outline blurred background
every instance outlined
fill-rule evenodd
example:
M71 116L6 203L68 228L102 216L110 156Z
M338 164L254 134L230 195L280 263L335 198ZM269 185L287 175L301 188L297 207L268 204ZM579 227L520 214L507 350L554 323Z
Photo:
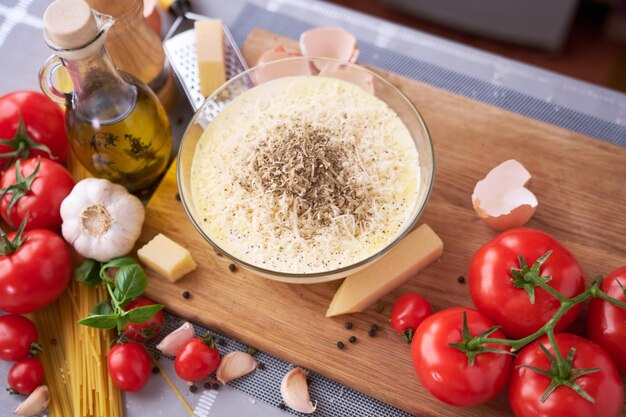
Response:
M367 0L331 0L331 2L383 18L455 41L482 49L579 79L626 92L626 0Z

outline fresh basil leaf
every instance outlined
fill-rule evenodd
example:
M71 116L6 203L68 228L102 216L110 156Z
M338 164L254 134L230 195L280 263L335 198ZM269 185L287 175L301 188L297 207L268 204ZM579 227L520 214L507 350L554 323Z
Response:
M102 264L99 273L101 280L109 280L106 274L108 269L113 268L120 268L133 265L138 265L138 262L133 258L129 256L124 256L126 257L121 257L113 259L106 263Z
M125 312L123 316L127 318L132 323L138 324L143 323L147 321L151 318L165 306L158 304L154 304L135 308Z
M103 300L94 306L90 312L90 314L95 315L110 315L114 313L114 311L110 304L107 300Z
M118 333L121 333L126 325L128 324L128 319L125 317L119 317L117 321L117 329Z
M82 319L78 321L79 324L100 329L112 329L118 324L119 314L109 314L107 315L93 315Z
M74 279L79 282L83 282L89 286L94 286L100 283L100 277L99 272L101 268L101 263L92 259L85 259L80 265L74 272Z
M123 266L116 272L116 287L114 291L114 295L120 305L124 305L130 300L142 294L146 288L148 279L144 271L137 263L133 265Z

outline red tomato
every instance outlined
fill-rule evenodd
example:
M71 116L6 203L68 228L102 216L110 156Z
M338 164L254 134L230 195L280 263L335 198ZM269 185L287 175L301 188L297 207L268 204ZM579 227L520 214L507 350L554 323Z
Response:
M147 382L149 378L151 370L150 359L146 350L142 345L132 342L128 342L115 345L109 352L107 359L108 372L116 386L125 391L134 392L140 391Z
M626 310L612 304L599 298L595 298L590 301L587 319L587 332L589 337L605 349L612 357L615 361L621 373L626 374ZM605 277L600 287L603 292L612 297L626 303L626 295L622 287L626 288L626 266L618 269Z
M496 396L505 386L511 371L512 361L511 355L494 353L481 353L476 356L474 364L470 367L467 355L449 344L462 342L462 314L466 311L469 330L472 336L477 336L493 327L489 320L476 310L468 308L453 307L434 314L424 320L415 333L411 348L411 355L418 378L427 390L438 399L448 404L462 407L483 404ZM489 337L498 338L505 338L501 331L496 331ZM509 349L500 345L487 345L488 348Z
M72 270L72 261L71 254L64 240L54 233L47 230L32 230L25 233L22 244L15 250L5 248L6 244L0 238L0 309L10 313L21 314L27 313L40 309L60 297L70 281ZM9 241L17 241L17 233L13 233L8 236Z
M62 164L65 163L69 148L69 141L66 131L64 119L64 113L59 106L43 94L33 91L16 91L0 97L0 138L6 142L0 141L0 155L17 151L20 158L25 158L35 156L49 157L48 153L41 149L36 149L37 146L43 145L47 147L56 161ZM0 158L0 171L5 168L12 159L11 157ZM25 124L26 134L18 135L18 130L20 123L20 116ZM13 143L7 143L6 140L14 139L17 134L19 139Z
M432 314L432 309L428 301L423 297L415 293L408 293L399 297L394 304L391 312L390 319L391 324L398 334L402 335L407 344L411 342L414 332L425 319Z
M38 359L32 358L28 358L16 362L10 369L8 375L8 382L11 389L20 394L27 395L33 392L36 388L42 384L44 377L44 372L42 364Z
M557 344L562 355L566 358L571 348L575 349L572 369L600 368L600 371L582 375L573 381L595 400L595 404L585 399L571 388L559 385L543 403L541 399L551 383L551 378L535 371L521 366L532 366L545 371L551 371L551 365L547 356L539 347L539 342L550 352L554 354L552 346L546 336L522 349L514 363L514 369L509 386L509 399L511 407L516 417L619 417L622 409L624 398L624 388L615 364L610 357L601 347L590 341L572 334L563 333L555 335Z
M560 302L542 288L535 288L535 301L532 305L526 289L514 287L511 269L520 267L518 255L522 255L529 267L550 250L552 253L540 268L540 275L553 277L548 283L552 288L566 297L571 298L583 292L585 284L582 269L572 254L549 235L537 230L522 228L505 231L479 249L471 261L468 279L471 297L476 307L492 321L501 326L504 333L511 338L522 338L540 329L555 313L560 306ZM580 313L582 306L578 305L566 313L558 322L555 331L560 331L571 325Z
M159 311L151 318L145 322L137 324L133 323L129 323L124 327L123 332L126 338L134 341L143 342L154 339L160 332L164 322L164 315L162 311ZM127 311L139 307L156 304L155 302L145 297L139 297L134 300L125 307L125 311Z
M181 379L192 382L204 379L217 370L220 360L220 354L213 346L212 340L207 340L199 338L194 338L187 341L181 346L176 355L175 362L175 369L177 374Z
M28 318L19 315L9 314L0 316L0 359L7 361L17 361L26 358L31 352L31 347L37 349L36 341L38 337L37 327Z
M14 228L20 225L28 214L28 220L25 230L42 229L57 231L61 229L62 219L60 213L60 206L62 202L72 190L75 183L70 173L59 163L43 158L31 158L22 162L18 161L15 165L7 170L0 181L0 189L9 190L0 201L0 214L5 221ZM25 181L18 181L16 175L17 168L21 168L19 172ZM25 180L37 170L32 182ZM9 214L9 207L12 203L12 207Z

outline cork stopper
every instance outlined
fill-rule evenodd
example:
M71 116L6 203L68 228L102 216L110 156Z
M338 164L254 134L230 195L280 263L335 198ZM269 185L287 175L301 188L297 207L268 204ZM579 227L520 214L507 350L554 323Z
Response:
M44 21L47 39L60 48L67 49L71 49L78 48L85 45L95 38L99 29L94 15L89 5L84 0L55 0L47 9L44 14Z

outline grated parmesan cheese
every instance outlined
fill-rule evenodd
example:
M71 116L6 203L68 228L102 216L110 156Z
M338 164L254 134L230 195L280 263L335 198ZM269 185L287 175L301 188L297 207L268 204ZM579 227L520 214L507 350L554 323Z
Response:
M396 114L382 101L353 84L332 78L299 76L278 79L258 86L244 93L226 106L206 129L198 144L192 166L193 201L204 222L203 229L218 244L233 256L262 268L289 273L305 273L324 272L351 265L365 259L384 247L402 231L416 209L419 180L418 153L409 132Z

